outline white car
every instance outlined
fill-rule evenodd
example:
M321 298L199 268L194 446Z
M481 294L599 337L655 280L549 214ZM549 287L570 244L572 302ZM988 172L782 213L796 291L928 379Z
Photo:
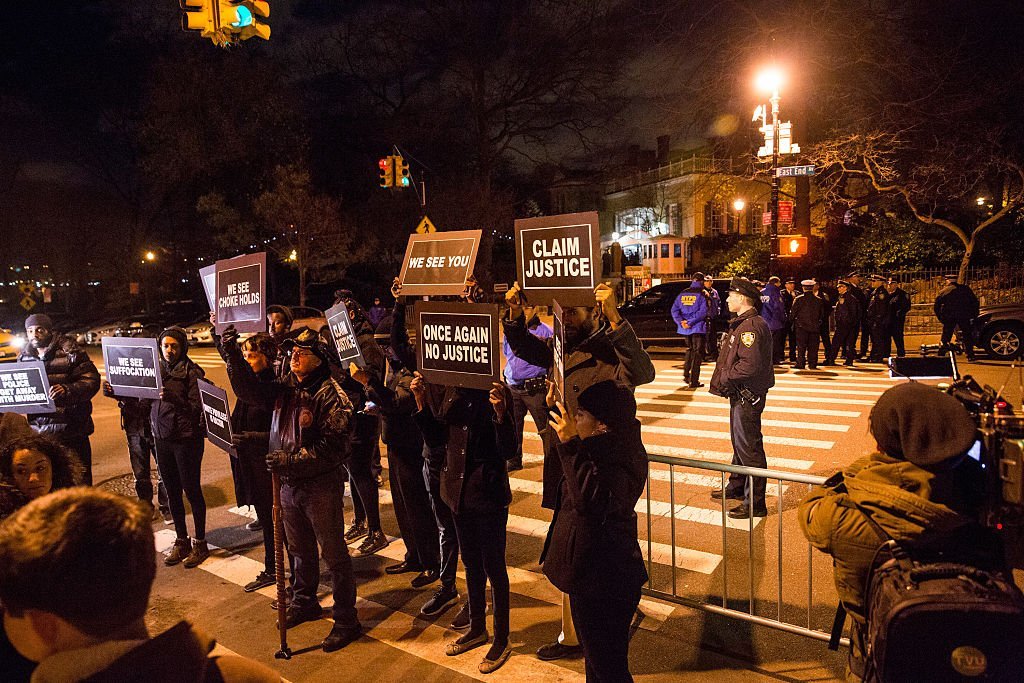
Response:
M190 345L211 345L214 343L213 336L213 326L208 319L201 319L185 327L185 329Z

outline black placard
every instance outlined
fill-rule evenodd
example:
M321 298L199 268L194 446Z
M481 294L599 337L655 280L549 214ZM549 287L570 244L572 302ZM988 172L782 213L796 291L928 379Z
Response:
M553 347L554 371L554 379L557 387L560 400L564 400L565 355L564 357L565 343L563 317L564 313L562 307L556 299L552 304L553 314L553 335L552 339Z
M548 305L556 295L565 306L594 305L593 290L600 281L602 264L600 249L599 220L596 211L516 220L515 225L518 281L529 303L536 305Z
M211 312L216 310L216 264L202 268L198 271Z
M103 337L101 342L107 381L113 387L115 395L151 399L158 399L162 386L159 364L158 340L151 338L133 338Z
M403 295L458 295L464 291L466 280L473 272L482 230L465 230L424 234L414 234L410 236L400 276Z
M51 413L55 411L55 406L49 395L50 388L43 361L35 360L0 364L0 412L13 412L22 414Z
M366 366L347 308L342 301L325 311L325 316L343 368L348 369L348 362L354 362L359 368L365 368Z
M490 390L492 383L500 381L499 309L496 305L440 302L417 302L415 306L418 366L419 372L431 383Z
M219 261L216 265L216 327L218 334L232 324L238 332L247 333L266 331L266 253L262 252Z
M207 437L212 444L234 455L236 450L232 443L232 434L230 416L230 410L226 391L200 378L197 382L201 400L206 427Z

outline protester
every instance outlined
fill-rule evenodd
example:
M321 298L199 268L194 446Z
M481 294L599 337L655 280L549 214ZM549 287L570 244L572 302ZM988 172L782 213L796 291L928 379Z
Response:
M896 280L890 277L886 284L886 289L889 294L890 320L890 328L888 334L890 340L895 346L897 357L905 357L905 330L906 318L912 307L910 298L906 291L901 288Z
M797 354L794 367L798 370L802 370L809 365L810 369L816 369L817 367L822 319L827 315L825 302L813 293L813 288L815 283L814 279L806 279L801 282L802 294L795 299L790 315L795 329L797 341Z
M976 426L961 402L932 387L912 382L887 389L870 412L869 429L877 444L878 451L857 460L821 486L815 487L799 505L798 516L803 532L812 545L833 557L834 578L839 598L852 618L851 647L851 669L857 676L862 666L866 589L873 558L882 541L864 520L865 513L898 543L908 542L918 549L920 561L964 562L981 567L1000 563L1001 553L997 543L978 521L984 498L984 473L978 462L965 455L976 439Z
M509 472L523 469L523 433L527 411L531 416L538 433L547 426L547 411L545 403L547 368L531 364L517 356L506 338L502 343L503 353L507 361L503 373L507 385L511 391L513 424L516 437L516 454L508 463ZM550 339L553 335L553 329L541 321L534 306L525 306L526 327L532 335L540 339Z
M44 314L33 314L26 318L25 327L28 340L19 357L19 361L42 360L50 386L50 394L55 406L55 412L32 414L28 419L31 426L37 432L51 435L75 453L84 468L84 484L92 485L92 456L89 436L94 432L91 398L101 389L99 373L85 351L78 346L72 338L55 332L52 319Z
M510 656L510 589L505 556L508 507L512 499L507 472L507 460L513 455L515 442L508 408L511 400L505 387L496 383L491 391L444 386L435 404L439 407L436 416L428 404L426 381L418 374L410 385L418 410L415 416L427 444L435 448L445 447L445 466L441 481L441 496L453 513L465 570L469 602L470 630L446 646L446 655L455 656L486 644L490 640L486 628L486 584L490 582L493 605L494 641L478 668L481 673L490 673L501 667Z
M576 413L578 395L592 384L611 379L633 388L651 382L655 379L655 368L628 321L622 319L618 312L613 290L602 283L595 288L595 307L580 306L566 309L563 323L565 340L564 359L564 374L566 393L561 399L570 413ZM526 330L521 287L516 282L505 295L509 308L508 317L503 320L503 329L511 347L519 357L535 365L553 368L553 350L551 344L536 338ZM562 612L562 630L555 642L546 644L537 650L537 656L543 660L553 660L575 655L581 652L573 626L569 596L563 593ZM553 510L563 474L560 461L553 449L553 444L545 443L542 506Z
M780 277L772 276L761 291L761 300L762 304L761 315L767 324L772 336L773 364L777 365L782 364L784 357L784 351L787 323L787 311L779 287L781 281Z
M204 370L189 358L187 334L179 327L170 327L161 332L158 338L161 353L160 366L163 387L159 399L151 402L150 416L157 453L157 462L166 490L177 539L163 562L170 567L183 562L186 568L194 568L207 559L209 552L205 538L206 516L206 504L201 483L201 469L205 443L205 431L202 406L197 381L205 377ZM187 530L183 493L188 499L192 511L194 536L191 540Z
M647 458L641 437L641 424L636 418L636 403L631 390L608 379L590 386L579 395L577 412L572 415L560 401L551 415L551 424L559 442L556 449L564 475L541 561L545 575L570 598L574 623L584 651L587 681L633 681L628 668L629 629L634 612L638 607L641 589L648 577L638 541L637 515L634 509L647 483Z
M39 682L115 681L184 682L218 681L255 683L281 680L277 674L256 662L215 649L215 642L182 622L151 639L145 621L155 570L155 551L149 510L123 497L101 490L73 488L35 499L0 526L0 602L5 610L4 623L11 642L22 655L39 663L31 680Z
M290 371L289 360L286 352L281 348L285 341L293 338L297 335L298 331L293 332L294 315L290 307L282 305L271 305L266 308L268 332L279 349L274 365L275 376L280 378L287 377Z
M671 314L677 325L677 333L685 337L687 341L687 348L684 369L684 380L691 389L699 388L704 386L699 380L701 363L703 362L705 353L705 344L708 328L708 299L704 293L702 273L696 273L689 287L681 292L672 305Z
M303 327L283 345L290 355L288 376L263 383L243 357L237 342L238 332L230 326L221 336L232 387L239 400L273 411L267 465L281 476L281 503L288 549L294 563L291 604L279 616L289 628L304 622L319 619L322 613L317 593L320 575L319 558L322 553L331 575L334 604L333 610L334 626L322 643L323 651L330 652L341 649L359 637L361 628L355 607L356 591L352 563L343 537L344 513L340 475L341 464L348 456L353 409L347 395L330 373L328 352L315 331Z
M964 351L968 361L974 361L974 348L973 323L979 313L979 301L969 286L958 283L958 275L945 275L947 284L940 292L935 301L933 309L937 318L942 325L941 343L943 352L948 351L956 329L960 330L963 336Z
M0 519L4 519L25 504L54 490L80 485L84 475L83 467L73 452L48 435L30 434L8 440L0 451Z
M388 317L389 313L388 309L382 305L380 297L374 297L373 304L367 311L367 319L375 332L381 321Z

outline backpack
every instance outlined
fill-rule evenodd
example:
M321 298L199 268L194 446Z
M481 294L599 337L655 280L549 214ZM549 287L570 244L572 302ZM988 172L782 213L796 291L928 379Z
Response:
M866 589L865 624L858 636L863 646L863 680L882 682L920 680L935 683L966 680L1019 681L1024 669L1024 596L1008 576L964 564L945 562L924 563L914 560L906 549L889 536L864 508L847 499L846 505L861 512L882 543L876 552ZM845 616L845 609L840 605L829 647L837 644ZM879 564L878 559L886 552L891 558Z

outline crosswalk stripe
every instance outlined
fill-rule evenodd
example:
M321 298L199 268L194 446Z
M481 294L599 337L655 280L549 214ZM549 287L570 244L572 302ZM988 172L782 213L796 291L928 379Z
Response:
M670 473L668 469L657 469L656 466L660 463L651 463L649 470L649 478L655 480L702 488L713 489L720 487L723 481L717 476L695 474L676 470ZM767 496L772 497L778 496L779 490L778 484L768 483L766 489ZM784 484L781 491L785 492L789 487Z
M789 393L804 394L827 394L833 397L839 398L847 396L870 396L877 397L884 393L884 389L871 390L861 389L843 389L839 391L823 383L816 383L809 387L785 385L777 385L769 389L768 396L784 395ZM682 386L673 382L656 380L644 386L651 387L660 387L678 389ZM694 395L705 396L714 396L706 389L694 391Z
M696 413L681 413L662 411L636 410L637 418L645 418L676 421L687 421L721 423L730 424L730 417L726 415L708 415ZM767 419L762 419L762 426L795 429L836 432L845 432L849 431L849 426L836 424L800 422L794 421Z
M858 418L863 414L859 411L851 411L827 409L765 405L764 412L806 415L816 415L829 417ZM727 400L720 399L709 401L688 400L664 398L638 400L638 406L659 405L675 405L688 407L729 410L730 406Z
M798 379L781 376L775 376L775 387L802 386L825 386L829 387L876 388L881 392L893 386L895 382L867 381L861 381L855 382L839 380L802 378ZM654 384L671 384L675 382L675 374L662 372L657 375ZM679 373L678 385L682 385L684 379L683 374Z
M830 398L814 396L791 396L785 393L781 393L773 389L768 392L768 402L776 401L820 404L825 401L832 400L845 406L853 405L874 406L877 401L867 399L847 398L847 392L837 393L833 391ZM665 395L665 390L647 385L635 388L635 393ZM699 395L703 398L711 398L725 401L706 392L686 392L680 395ZM679 387L674 387L672 392L679 391ZM873 392L867 392L871 395L880 395Z
M731 441L731 434L727 431L717 431L650 425L643 425L643 432L650 434L659 434L690 437L699 439L722 440ZM821 440L769 435L764 435L763 440L765 444L809 448L824 450L831 450L834 446L834 442Z

